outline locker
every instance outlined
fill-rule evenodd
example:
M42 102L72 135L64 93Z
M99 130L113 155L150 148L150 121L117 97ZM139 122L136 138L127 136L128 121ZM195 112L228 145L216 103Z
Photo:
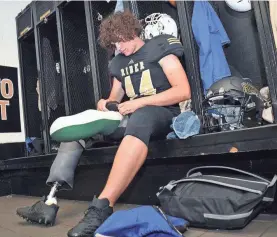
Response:
M99 28L102 19L113 13L116 5L116 1L109 1L111 2L103 1L85 1L86 20L87 24L88 36L91 63L92 77L95 78L94 85L95 95L95 99L96 103L100 98L108 98L112 85L112 79L108 72L108 66L114 52L108 52L100 46L98 41L99 33Z
M57 118L66 115L66 104L63 87L63 83L64 75L62 75L61 66L61 60L59 48L58 33L57 24L56 5L56 1L33 1L33 14L35 29L35 39L37 63L37 67L39 74L41 92L43 124L43 130L46 153L58 151L56 142L52 141L49 135L50 126Z
M272 44L274 43L270 27L268 2L264 1L257 1L252 3L252 10L244 13L234 11L223 1L209 1L219 18L231 41L230 45L224 46L224 53L232 73L240 73L243 78L249 78L255 87L259 90L265 86L269 87L272 103L273 111L276 115L276 90L275 86L277 78L276 69L276 50ZM194 1L176 1L176 9L169 2L159 1L147 2L149 1L129 1L124 4L141 19L154 12L165 13L169 14L177 23L179 30L179 35L182 43L185 50L185 54L182 60L185 69L192 89L192 109L198 115L202 123L202 128L200 133L213 133L206 116L207 108L204 103L205 99L205 92L203 88L203 83L201 78L199 58L199 48L196 42L192 27L192 20L194 5ZM255 120L250 122L246 122L247 126L243 128L245 131L245 140L248 136L248 128L258 128L257 133L265 126L275 126L264 121L261 123ZM216 131L224 132L221 129ZM213 136L214 134L208 134Z
M191 50L191 43L187 43L188 39L190 42L190 31L189 26L185 24L186 20L186 14L183 8L179 8L175 7L166 1L125 1L125 8L131 10L139 19L143 21L148 16L154 13L163 13L167 14L173 18L177 25L178 31L178 37L182 43L184 48L184 54L182 58L180 58L182 64L185 70L189 80L192 91L192 99L191 103L194 110L197 114L202 114L201 106L198 102L199 95L197 93L198 89L200 86L199 82L197 79L199 75L197 69L195 68L195 64L191 58L196 57Z
M237 12L233 10L223 1L210 1L210 3L214 9L222 23L223 26L231 41L229 45L223 47L224 49L224 53L233 75L237 73L241 74L243 78L249 78L254 86L259 90L265 86L269 87L273 110L273 114L276 113L275 103L276 99L276 89L274 85L277 78L276 75L276 67L272 66L276 63L276 56L275 51L272 45L274 42L270 26L268 6L268 2L264 1L260 1L252 2L252 10L245 12ZM194 63L198 71L195 75L198 82L198 86L196 89L198 96L198 101L203 102L204 98L204 91L202 87L199 64L199 50L193 35L191 22L192 18L194 2L193 1L177 2L178 10L182 9L185 13L186 17L185 21L187 26L190 28L189 40L191 45L192 54L194 55ZM245 122L248 126L244 127L246 136L248 128L262 128L271 124L263 121L262 124L254 122ZM199 113L203 116L205 109L200 103L201 113ZM204 122L203 127L208 127L208 125ZM209 133L208 129L203 131Z
M28 4L24 10L17 15L16 19L18 51L20 68L19 68L21 79L22 95L24 112L25 128L26 137L36 137L39 139L43 139L42 128L42 116L39 105L38 95L37 88L38 76L36 54L35 41L32 12L32 4ZM27 151L26 149L26 155L29 155Z
M57 23L58 27L61 61L61 67L64 71L65 79L64 87L65 87L68 104L69 114L75 114L90 109L96 109L95 102L94 90L91 66L88 37L87 31L85 10L83 1L70 1L70 2L58 5L58 18Z

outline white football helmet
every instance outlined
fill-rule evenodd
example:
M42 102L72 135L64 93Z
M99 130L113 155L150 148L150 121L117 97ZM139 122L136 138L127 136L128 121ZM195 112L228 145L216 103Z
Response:
M144 38L146 39L150 39L154 37L159 35L166 34L174 36L177 38L178 36L178 32L177 25L173 18L170 16L166 14L157 13L153 13L145 18L146 28L145 26L144 33Z
M251 2L250 0L225 0L226 4L232 9L239 12L244 12L248 11L252 9Z

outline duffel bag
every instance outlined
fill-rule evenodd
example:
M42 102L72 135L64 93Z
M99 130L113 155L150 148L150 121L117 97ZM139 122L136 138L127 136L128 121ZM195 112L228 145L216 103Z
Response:
M241 170L229 167L219 166L203 166L190 169L185 178L175 181L171 181L166 186L161 187L157 195L163 210L166 214L188 220L191 227L218 229L239 229L244 227L253 219L274 201L276 189L276 184L277 176L275 175L271 181L257 175Z

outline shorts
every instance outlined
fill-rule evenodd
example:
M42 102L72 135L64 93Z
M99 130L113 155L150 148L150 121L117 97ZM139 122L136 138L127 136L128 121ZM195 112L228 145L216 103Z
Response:
M123 130L119 131L115 131L117 138L121 137L122 138L125 136L130 135L135 137L139 139L143 142L148 146L150 140L154 140L165 139L167 134L171 131L170 124L171 126L173 116L174 117L178 115L169 109L165 107L157 106L146 106L137 110L132 114L131 114L129 118L126 126ZM115 137L113 133L110 137ZM121 133L121 135L117 134Z

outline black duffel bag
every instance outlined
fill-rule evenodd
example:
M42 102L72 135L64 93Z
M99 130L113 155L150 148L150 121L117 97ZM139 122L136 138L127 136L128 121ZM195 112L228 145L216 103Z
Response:
M274 201L277 176L275 175L271 181L251 173L229 167L217 166L205 166L192 169L188 172L186 177L177 181L171 181L165 186L160 188L157 196L160 201L161 207L166 214L188 220L192 227L216 229L239 229L244 227L253 219Z

